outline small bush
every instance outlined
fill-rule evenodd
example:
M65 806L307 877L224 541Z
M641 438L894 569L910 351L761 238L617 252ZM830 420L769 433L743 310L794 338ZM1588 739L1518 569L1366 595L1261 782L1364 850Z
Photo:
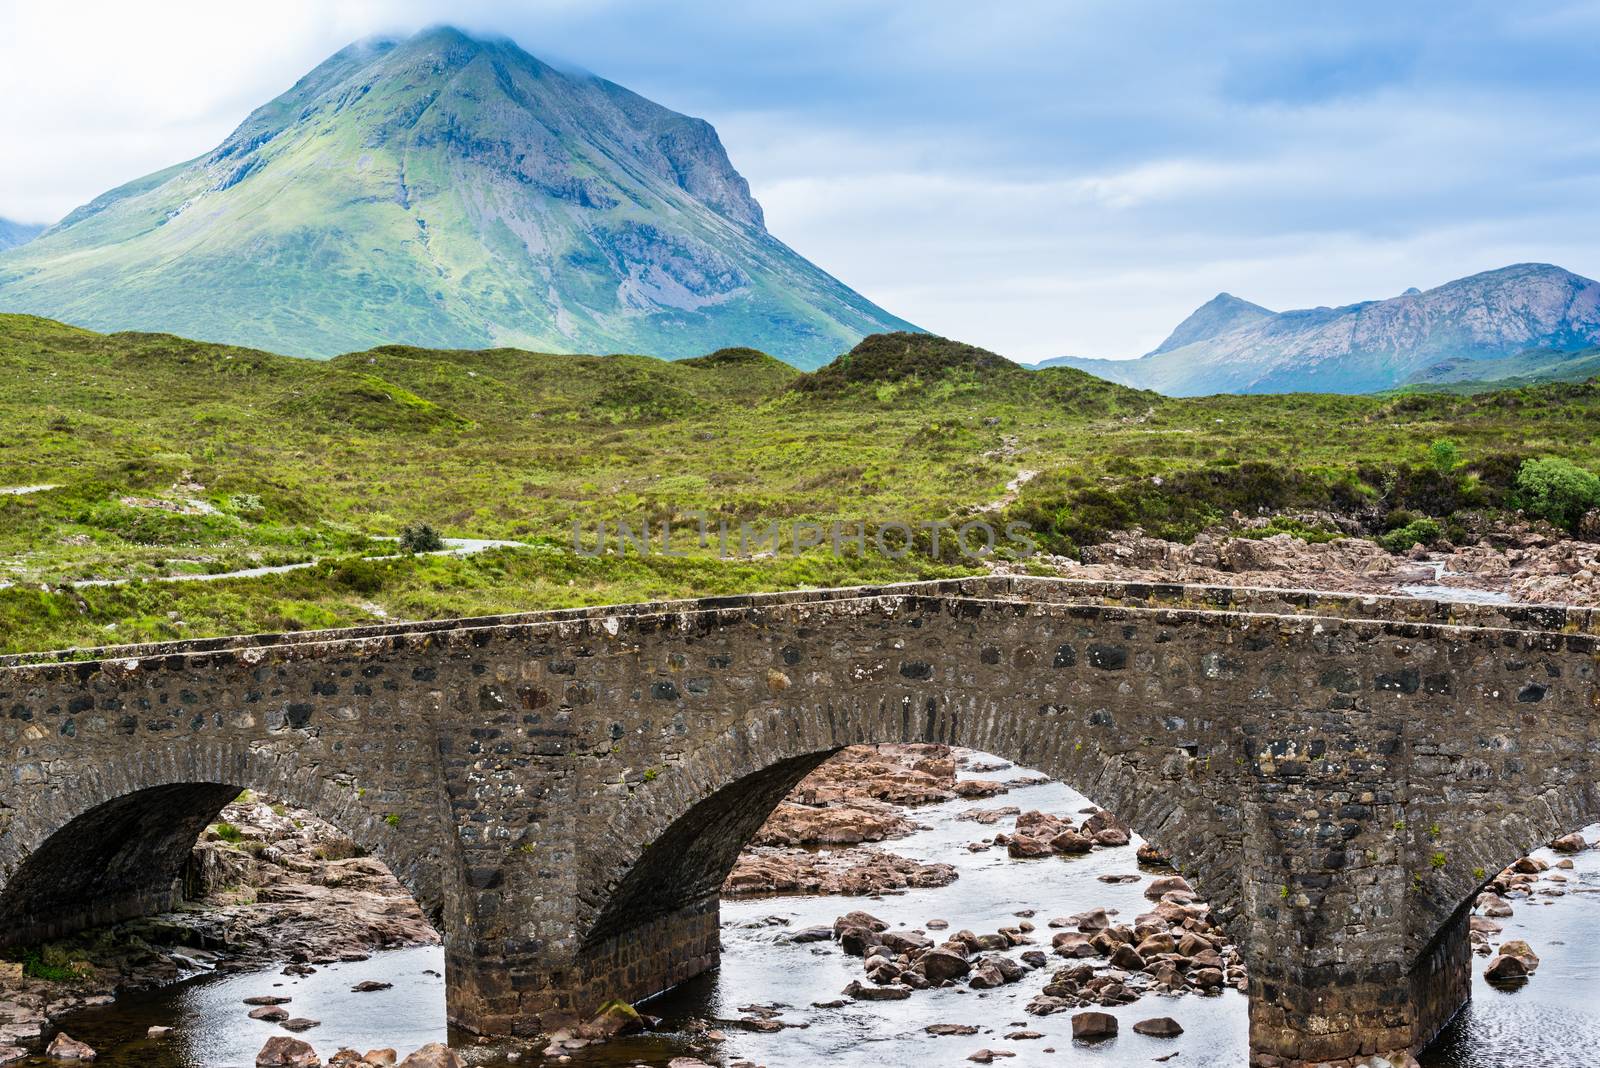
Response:
M356 593L371 596L383 589L388 569L383 563L359 558L345 558L325 563L322 568L328 579L338 586Z
M445 548L444 539L435 529L426 523L417 522L408 524L402 530L399 537L399 544L402 551L412 554L438 551Z
M37 948L26 951L21 957L24 973L32 978L53 982L70 982L84 978L91 969L85 961L71 959L57 946L45 946L42 950Z
M1600 477L1562 458L1548 457L1525 461L1518 471L1515 487L1517 504L1530 514L1573 531L1584 513L1593 508L1600 507Z
M1459 447L1454 441L1447 439L1435 440L1430 446L1429 451L1430 459L1435 469L1442 474L1448 474L1461 465L1461 455Z
M1416 544L1428 546L1438 541L1442 533L1439 523L1430 518L1423 517L1411 521L1395 529L1379 538L1379 544L1389 551L1395 553L1403 553Z
M238 843L243 837L242 833L234 824L223 822L216 825L215 831L218 837L225 842Z

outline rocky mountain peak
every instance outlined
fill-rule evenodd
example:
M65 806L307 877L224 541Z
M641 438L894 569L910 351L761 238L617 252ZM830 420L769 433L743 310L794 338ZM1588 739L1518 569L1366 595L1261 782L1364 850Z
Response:
M1273 312L1259 305L1244 300L1226 292L1221 292L1190 314L1150 355L1154 355L1217 336L1237 328L1273 316Z

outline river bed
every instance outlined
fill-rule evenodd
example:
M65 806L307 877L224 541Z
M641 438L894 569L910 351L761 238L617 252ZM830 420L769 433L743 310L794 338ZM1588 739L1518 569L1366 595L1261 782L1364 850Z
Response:
M1149 908L1140 882L1109 886L1099 875L1139 872L1133 845L1078 856L1017 860L998 847L974 854L964 847L1010 827L1009 817L991 827L956 818L965 810L1010 805L1073 816L1090 802L1058 783L1043 783L984 800L957 800L910 810L925 829L884 845L905 857L954 864L961 877L949 885L875 898L797 895L724 900L722 968L644 1004L643 1011L662 1018L664 1030L572 1052L575 1068L665 1064L673 1056L697 1056L715 1064L747 1060L773 1068L808 1068L815 1065L906 1068L961 1064L979 1048L1014 1051L1013 1066L1077 1063L1110 1066L1144 1065L1176 1051L1169 1063L1194 1068L1241 1068L1246 1063L1247 998L1231 988L1210 997L1153 995L1109 1011L1123 1024L1117 1038L1095 1044L1072 1041L1070 1012L1035 1018L1023 1009L1063 962L1059 957L1015 983L984 992L961 987L915 992L908 1000L815 1007L840 1000L848 982L863 978L862 963L832 943L785 944L785 932L831 922L850 909L865 909L896 927L919 928L934 918L981 933L1016 924L1021 913L1034 909L1035 939L1049 950L1048 919L1098 907L1117 909L1125 922ZM323 1021L303 1036L326 1058L341 1047L411 1049L446 1038L441 949L433 947L383 952L364 962L329 966L302 980L266 973L203 977L60 1020L61 1028L101 1050L101 1068L247 1068L275 1026L247 1019L243 998L264 993L292 996L291 1013ZM1587 1067L1600 1056L1600 850L1578 855L1563 896L1517 899L1501 939L1526 938L1543 961L1530 983L1515 992L1494 989L1481 978L1485 957L1474 957L1474 1001L1423 1060L1425 1068ZM514 1047L478 1047L455 1035L469 1063L490 1068L540 1062L536 1055L510 1060ZM746 1006L773 1007L789 1027L771 1034L745 1030ZM1170 1015L1185 1029L1175 1040L1133 1034L1134 1021ZM977 1035L936 1037L923 1029L936 1022L978 1026ZM394 983L392 990L352 994L349 987L368 978ZM158 1041L143 1038L150 1025L173 1026L176 1033ZM981 777L1005 779L1023 774L1011 769ZM1039 1032L1038 1038L1006 1039L1016 1031Z

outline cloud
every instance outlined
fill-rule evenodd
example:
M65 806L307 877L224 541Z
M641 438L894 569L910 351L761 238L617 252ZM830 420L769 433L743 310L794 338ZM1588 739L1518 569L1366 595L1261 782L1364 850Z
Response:
M765 206L773 233L900 316L1024 359L1063 354L1133 356L1154 346L1187 311L1223 289L1276 308L1353 302L1527 258L1600 275L1600 135L1591 119L1600 103L1600 3L1569 3L1522 9L1479 0L1289 6L1269 0L1191 5L1134 0L1116 5L1027 0L985 7L945 0L740 6L709 2L414 0L223 5L177 0L157 20L124 3L10 5L0 13L0 94L26 105L0 110L0 215L46 221L116 184L209 149L249 112L350 39L445 21L509 36L537 55L590 69L671 107L710 119Z

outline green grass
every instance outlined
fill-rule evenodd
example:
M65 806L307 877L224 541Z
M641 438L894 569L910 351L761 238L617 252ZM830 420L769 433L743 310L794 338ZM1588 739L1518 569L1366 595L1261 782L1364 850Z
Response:
M572 550L575 522L589 544L599 521L673 525L675 545L692 543L696 511L730 523L960 521L1025 468L1040 472L999 519L1028 523L1046 548L1068 553L1127 526L1182 539L1234 514L1277 516L1268 530L1322 541L1334 532L1311 511L1360 516L1374 538L1430 516L1448 533L1513 504L1517 471L1526 458L1558 455L1592 471L1600 466L1600 385L1564 383L1482 394L1415 393L1383 397L1307 395L1170 399L1113 385L1066 368L1029 372L969 346L909 334L871 338L836 366L806 376L749 349L671 363L638 356L568 357L509 350L435 351L390 346L321 363L155 334L102 335L27 316L0 316L0 487L52 483L60 488L0 502L0 650L14 651L524 610L778 588L879 582L970 573L977 568L922 540L907 560L812 552L763 558L583 556ZM416 523L448 536L518 540L528 545L470 557L371 558L399 551L392 539ZM315 560L315 568L251 579L172 583L152 579ZM64 588L82 579L135 580L126 585ZM1458 451L1442 466L1434 443L1448 439Z

